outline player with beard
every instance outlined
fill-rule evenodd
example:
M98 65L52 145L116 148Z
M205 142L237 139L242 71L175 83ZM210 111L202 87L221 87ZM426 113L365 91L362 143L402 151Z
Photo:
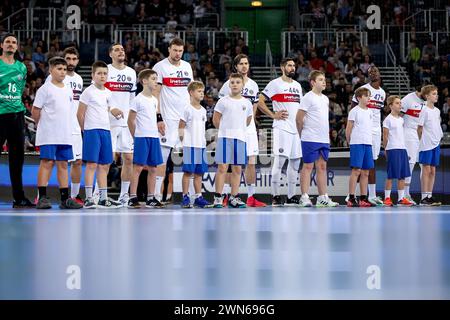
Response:
M295 61L291 58L284 58L281 62L281 66L282 76L271 81L265 88L259 98L259 104L260 110L269 115L274 119L273 124L273 138L272 151L274 158L272 166L272 206L283 206L284 204L281 198L279 188L282 168L286 160L288 160L287 175L288 194L286 204L295 206L299 204L300 199L295 193L296 182L299 175L299 171L302 154L300 137L297 130L296 123L296 116L300 106L300 99L303 97L301 85L293 79L295 76ZM265 102L271 99L273 106L274 114L269 111Z
M360 87L368 88L371 94L369 102L367 106L373 113L372 132L372 153L375 164L379 156L381 145L381 139L382 135L381 130L381 112L384 107L386 97L386 93L381 86L381 78L379 70L376 66L371 66L368 71L370 82ZM375 167L369 170L369 175L368 184L369 194L368 199L371 204L375 206L383 206L383 200L376 196L376 171ZM355 94L352 99L352 108L358 104Z

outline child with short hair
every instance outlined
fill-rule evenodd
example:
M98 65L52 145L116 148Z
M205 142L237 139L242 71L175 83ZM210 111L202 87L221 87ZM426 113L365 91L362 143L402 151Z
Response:
M421 96L427 101L421 112L419 118L418 133L420 141L419 150L419 162L422 166L421 184L422 198L419 205L437 206L442 204L431 196L434 184L436 172L436 167L439 166L440 152L440 142L443 136L443 132L440 123L441 123L440 112L434 105L438 100L438 94L437 87L433 85L427 85L422 88L421 92Z
M107 176L109 167L113 160L109 116L110 113L119 119L124 114L119 109L115 108L111 105L111 91L105 87L108 74L108 68L105 62L101 61L97 61L92 66L92 77L93 83L81 94L77 115L78 121L83 132L83 141L82 160L87 163L85 171L85 183L86 199L84 205L86 209L101 208L118 208L122 207L121 203L112 200L107 197ZM96 171L100 198L97 204L93 201L93 185L94 175Z
M206 109L201 106L200 102L203 100L205 87L203 83L199 81L193 81L188 86L188 91L190 95L190 104L186 106L179 123L179 135L180 139L183 143L183 167L182 188L183 198L181 207L186 208L192 208L190 197L188 192L191 176L194 175L194 180L195 198L193 206L201 208L208 208L213 206L209 202L204 199L201 193L202 183L202 177L204 173L208 171L208 166L206 162L206 139L205 135Z
M337 207L339 204L331 200L327 193L327 162L330 150L329 127L329 98L321 92L326 88L325 74L321 71L313 70L309 76L312 90L305 94L301 101L296 120L297 124L297 129L300 135L303 157L303 165L300 178L302 195L300 201L300 206L307 207L312 206L308 193L311 180L311 174L315 164L319 195L316 202L316 207Z
M140 175L145 166L148 171L147 182L148 194L145 206L149 208L163 208L164 206L155 196L156 174L157 166L163 163L161 148L159 139L157 123L158 101L153 94L158 85L156 71L149 69L144 69L139 73L138 78L143 87L143 91L136 96L131 103L127 122L131 134L134 138L133 165L133 173L130 188L130 197L128 204L128 208L141 208L137 196L137 189Z
M36 142L36 146L40 146L40 162L38 174L38 192L39 196L36 209L51 209L51 204L50 200L47 196L47 186L55 161L57 168L57 174L60 190L61 202L59 207L62 209L79 209L84 207L74 199L69 198L68 187L68 161L73 158L72 143L72 127L71 112L73 101L72 92L63 82L67 72L67 63L62 57L55 57L49 60L50 72L52 79L41 86L37 92L33 105L32 112L33 117L37 125Z
M349 181L349 196L347 202L347 207L372 207L371 203L367 200L367 189L368 185L369 169L373 168L374 164L372 150L372 136L371 131L367 129L372 127L373 115L371 110L367 107L371 94L369 89L360 86L355 92L355 96L358 102L357 106L350 110L346 128L346 139L350 146L350 166L352 170ZM354 194L358 178L360 178L360 196L359 203L356 199Z
M414 204L405 197L405 178L410 177L410 172L409 161L405 143L404 128L404 120L401 116L401 100L399 96L394 95L387 98L387 104L391 111L391 113L387 116L383 122L383 144L387 160L387 177L385 185L385 193L384 206L392 206L394 205L391 199L392 180L397 179L398 200L397 205L410 206Z
M242 75L237 73L230 74L230 95L221 98L216 104L213 117L213 122L218 131L218 141L216 149L216 159L218 166L215 181L215 186L216 192L214 198L214 208L222 208L224 195L222 195L226 172L230 164L232 168L231 181L231 195L228 202L228 206L234 208L245 208L246 204L239 198L238 194L241 175L241 165L245 165L247 161L246 146L246 128L250 124L253 113L252 103L241 95L244 84L244 80Z

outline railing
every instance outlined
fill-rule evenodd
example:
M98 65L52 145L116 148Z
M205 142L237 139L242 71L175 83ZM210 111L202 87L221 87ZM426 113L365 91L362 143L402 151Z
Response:
M17 29L18 25L21 24L25 26L25 29L30 29L30 20L29 16L30 10L26 8L23 8L13 13L0 21L0 25L3 25L6 21L6 26L7 30L10 30Z
M220 17L218 13L206 13L200 18L196 18L194 19L194 23L195 27L201 28L206 27L219 28L220 24Z
M282 52L283 56L287 56L290 52L296 51L300 49L307 49L308 45L316 46L322 44L323 40L328 40L330 44L334 43L337 49L341 42L345 41L346 38L352 36L359 40L362 46L367 46L368 43L367 32L359 31L350 32L346 31L339 32L333 31L290 31L288 32L282 32L282 41L281 39L282 47Z
M398 88L398 92L400 92L400 85L399 76L397 68L397 60L393 51L389 43L385 43L385 65L387 66L389 65L388 61L388 57L394 67L395 73L395 77Z
M430 32L437 31L450 31L450 9L444 10L438 10L433 9L429 10L422 10L408 17L404 20L404 24L405 28L410 25L416 26L416 30L422 31L426 30Z
M422 51L423 46L427 44L428 40L431 40L436 48L436 51L444 54L450 52L450 31L444 32L427 32L402 32L400 35L400 57L404 63L406 62L409 49L411 41L415 41L418 48ZM447 47L442 47L443 43L447 45ZM446 39L448 41L441 41Z
M51 40L53 36L57 35L63 44L70 42L75 42L79 45L80 35L80 30L50 30L46 29L42 30L36 29L21 29L19 30L11 30L17 37L19 43L26 40L27 38L31 38L35 40L43 40L47 46L47 50L51 49L50 48Z
M329 27L327 19L327 16L324 14L319 16L315 14L305 13L300 15L300 28L302 29L306 29L315 28L313 29L319 28L328 29Z

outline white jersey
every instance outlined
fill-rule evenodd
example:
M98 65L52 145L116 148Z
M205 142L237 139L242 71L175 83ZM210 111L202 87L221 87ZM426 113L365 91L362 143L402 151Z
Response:
M80 75L79 76L75 71L73 77L67 74L63 82L68 88L72 90L73 94L73 107L71 111L72 117L72 134L76 134L81 135L81 130L77 118L77 114L80 96L82 92L83 86L83 80ZM50 74L46 79L46 83L52 81L52 77Z
M419 117L419 126L423 126L422 136L419 147L419 151L424 151L431 150L435 148L439 145L441 140L443 136L443 132L441 126L440 110L434 106L432 109L426 106L422 110Z
M304 95L300 103L300 110L306 111L302 132L300 137L302 141L322 143L330 143L329 132L329 100L327 96L323 94L318 95L312 91L310 91Z
M110 122L112 127L120 126L127 127L127 120L131 101L134 99L137 88L136 77L136 71L127 66L123 69L120 70L108 63L108 72L107 81L104 86L112 92L112 107L120 109L123 113L123 118L116 119L113 115L109 115Z
M109 108L112 107L112 94L110 90L106 88L102 90L97 88L93 83L89 87L84 90L80 97L80 102L87 106L85 114L84 125L84 130L99 129L110 130L109 112Z
M36 139L36 146L49 145L72 145L72 120L71 118L73 106L73 93L65 84L62 88L58 87L51 82L46 82L37 90L33 106L37 108L41 109L40 118L37 126Z
M353 127L351 132L350 141L350 145L363 144L368 145L372 145L372 131L367 129L372 127L373 115L372 111L368 109L364 109L359 106L355 106L355 107L351 109L348 115L348 121L353 121Z
M301 86L297 81L287 82L280 77L269 82L262 93L268 100L269 98L272 102L274 112L283 110L288 112L288 118L284 120L273 120L273 127L280 129L293 134L297 133L296 120L296 116L300 106L300 101L303 95Z
M401 116L395 117L390 113L383 122L383 128L388 129L388 142L386 146L385 150L400 149L406 149L405 141L404 128L404 120Z
M371 96L369 102L367 106L373 113L373 118L372 131L377 133L381 131L381 111L384 106L384 102L386 98L386 93L380 86L379 90L374 88L368 83L360 87L369 89ZM359 104L354 94L352 100L355 104Z
M206 115L206 109L202 107L198 109L191 105L187 105L185 109L183 114L181 118L186 124L184 131L184 135L183 146L186 147L202 148L206 148L205 125L207 120Z
M244 85L244 87L241 93L243 97L248 99L252 104L258 103L259 99L259 89L257 83L251 79L247 77L247 81ZM225 96L230 95L231 91L229 85L229 79L222 86L219 95L219 99ZM256 133L256 127L255 122L253 116L251 122L247 129L247 135L251 134Z
M159 98L161 114L164 120L166 119L179 121L183 113L185 106L189 104L190 98L187 87L193 79L193 72L191 66L187 61L180 60L180 66L175 66L169 62L168 58L167 58L154 65L153 70L157 72L158 76L158 83L162 86L161 89Z
M416 130L418 126L419 122L419 116L422 109L424 105L424 101L417 96L416 92L412 92L405 96L401 101L401 110L404 114L403 118L404 120L404 124L405 128Z
M136 118L135 137L142 137L159 138L157 123L157 119L156 115L158 102L155 96L147 97L141 91L135 98L131 103L130 110L136 112Z
M230 96L226 96L218 100L214 110L222 115L218 132L218 138L224 138L237 139L245 142L246 138L247 118L253 115L252 105L248 99L244 98L236 99Z

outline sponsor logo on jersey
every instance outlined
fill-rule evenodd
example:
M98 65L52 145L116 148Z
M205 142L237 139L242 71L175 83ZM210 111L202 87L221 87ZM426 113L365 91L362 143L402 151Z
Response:
M191 80L190 78L163 78L163 85L170 87L187 87Z
M131 92L134 84L130 83L111 82L106 82L105 85L106 88L114 92Z
M383 101L373 100L369 100L367 107L373 109L382 109L384 105L384 102Z
M281 93L283 94L278 94L274 95L271 99L273 101L279 102L298 103L300 102L300 98L299 94L285 93Z
M411 117L415 117L418 118L420 114L421 110L415 109L408 109L405 114L411 116Z

